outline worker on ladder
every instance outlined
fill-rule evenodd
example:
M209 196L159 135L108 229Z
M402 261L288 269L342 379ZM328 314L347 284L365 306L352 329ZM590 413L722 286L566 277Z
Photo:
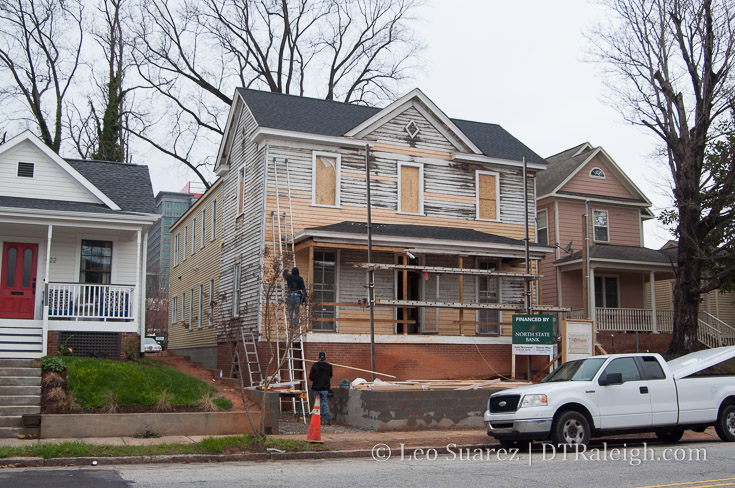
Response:
M300 322L300 307L306 296L306 290L303 278L300 276L298 267L293 267L290 275L284 268L283 275L288 287L288 299L289 325L292 327L297 327Z

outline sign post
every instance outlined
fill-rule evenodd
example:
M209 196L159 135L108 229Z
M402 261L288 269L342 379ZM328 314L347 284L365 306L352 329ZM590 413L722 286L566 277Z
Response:
M553 357L554 353L553 315L547 314L515 314L512 318L512 374L515 378L515 371L516 355L523 355L527 356L542 355Z

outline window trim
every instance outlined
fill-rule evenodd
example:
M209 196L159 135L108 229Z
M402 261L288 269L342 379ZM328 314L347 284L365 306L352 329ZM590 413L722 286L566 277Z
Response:
M214 317L214 313L215 301L214 303L215 295L215 282L214 278L211 278L209 284L209 302L208 325L212 326Z
M405 215L417 215L424 216L424 163L406 162L399 162L397 170L397 201L398 199L397 208L397 213ZM419 190L418 213L403 211L402 206L401 192L402 186L402 168L405 167L415 167L419 169Z
M201 329L203 325L202 318L203 312L204 290L204 284L200 282L199 286L199 290L198 313L198 318L197 327Z
M476 170L475 180L476 203L475 201L476 213L476 220L490 222L501 222L500 216L501 212L500 205L500 172L484 170ZM494 219L481 218L480 213L480 175L490 175L495 176L496 210L496 218Z
M193 305L194 299L194 288L191 288L190 291L189 312L189 318L188 329L192 331L193 325L193 317L194 309Z
M232 310L232 317L236 318L240 316L239 306L240 298L239 293L240 295L241 270L241 262L237 261L234 265L233 270L233 287Z
M211 240L214 240L216 237L216 230L217 218L216 214L217 210L217 202L218 204L217 198L212 199L211 220L211 230L210 232L211 236Z
M335 281L334 286L335 302L339 304L340 282L340 268L341 250L333 248L315 248L315 252L317 250L325 252L335 252L335 268L334 277ZM311 324L311 331L319 333L339 333L339 306L334 306L334 329L330 330L318 329L314 330L313 327L314 323ZM316 296L316 292L314 289L315 281L315 276L309 276L309 286L311 295ZM312 270L316 269L312 261ZM311 312L313 317L314 310L312 310Z
M183 260L184 262L187 258L188 240L188 225L184 227L184 231L183 252Z
M599 277L602 285L601 290L603 303L601 308L621 308L620 280L619 275L611 274L597 274L597 272L594 276L593 283L594 288L593 301L595 308L598 308L595 299L598 289L594 281ZM606 293L605 278L614 278L616 284L615 289L616 296L618 307L609 307L606 302Z
M544 229L546 230L546 243L542 245L549 245L549 236L548 213L548 209L544 208L545 209L537 209L536 226L536 241L538 244L542 244L539 239L539 230ZM539 217L543 212L546 216L546 227L541 227L539 223Z
M184 290L182 293L181 315L181 321L185 326L186 324L186 313L185 315L186 309L186 293Z
M592 209L592 222L593 226L592 233L593 242L597 242L610 243L610 219L608 210L596 209ZM595 213L599 213L606 213L606 228L607 240L601 240L596 238L596 234L595 230L596 226L595 217Z
M312 206L329 208L341 208L341 154L318 151L312 151L312 189L311 204ZM317 157L321 156L335 159L335 205L316 204L316 191L317 187L316 174L316 167Z
M191 248L191 253L192 257L196 252L197 248L197 218L195 215L192 220L192 225Z
M82 244L84 240L110 242L112 251L110 258L110 284L114 284L117 278L117 261L118 259L117 252L113 251L117 248L117 240L106 236L90 234L90 235L77 236L77 245L75 257L75 267L77 275L77 279L81 284L82 262Z
M175 267L179 265L180 259L180 232L177 232L174 237L174 250L173 255L174 257L173 261L173 266Z
M238 170L237 177L237 184L236 193L237 197L236 204L236 218L244 214L245 205L244 201L245 187L245 167L244 165Z
M172 307L171 320L171 324L175 324L177 322L178 316L178 295L174 295L171 297Z
M589 176L590 178L599 179L606 179L606 174L604 170L602 168L598 167L592 167L589 172ZM602 174L602 176L592 174L595 170L599 170Z
M201 219L200 240L200 248L204 248L206 243L206 207L202 209L201 214L200 221Z

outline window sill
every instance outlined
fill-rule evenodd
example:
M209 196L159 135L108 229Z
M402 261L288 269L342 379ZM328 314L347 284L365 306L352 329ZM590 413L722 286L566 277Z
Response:
M493 222L500 223L503 221L500 219L487 219L476 217L475 221L489 222Z
M396 213L400 215L404 215L419 216L425 217L426 215L426 214L422 212L420 213L414 213L398 211Z
M339 205L325 205L313 203L311 203L310 207L328 208L339 209L342 207Z

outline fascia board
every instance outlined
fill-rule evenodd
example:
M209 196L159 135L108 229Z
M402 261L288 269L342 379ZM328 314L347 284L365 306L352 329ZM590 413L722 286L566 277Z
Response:
M305 141L305 142L322 143L333 145L364 148L367 145L372 145L372 143L367 141L337 136L327 136L279 129L275 129L260 127L253 134L253 141L259 144L270 138Z
M618 267L625 267L625 269L644 269L659 268L665 270L671 270L671 263L657 263L636 261L611 259L591 258L589 264L593 267L601 265L614 265ZM565 267L583 263L581 258L561 263L553 263L555 267Z
M376 127L386 122L405 109L403 105L410 104L412 99L417 98L433 113L431 114L452 131L458 139L476 154L482 154L481 150L443 113L419 88L415 88L407 94L389 105L379 112L346 133L345 136L350 137L361 137L370 132ZM428 115L424 113L425 118Z
M372 238L375 245L386 245L414 249L413 247L408 247L414 243L424 247L433 246L440 247L450 250L460 247L474 249L474 248L519 251L525 252L525 248L523 244L515 245L483 242L459 241L440 239L431 239L414 237L374 235ZM298 233L294 236L294 241L298 241L304 238L318 238L331 239L333 243L346 242L367 242L367 238L366 234L362 234L321 231L316 232L305 230ZM530 246L530 250L535 253L545 254L553 252L553 248L542 246Z
M117 214L113 215L84 212L73 212L55 211L51 214L48 210L26 209L22 209L20 212L18 208L0 207L0 217L7 218L9 222L26 223L31 219L36 223L42 223L47 222L56 225L75 225L74 220L78 223L83 222L88 222L103 224L131 224L152 225L162 217L158 214L148 214L144 213L133 215Z
M219 146L216 158L216 164L214 171L218 176L222 176L227 173L227 169L223 163L222 159L224 154L228 153L232 146L234 139L234 135L232 132L232 128L233 120L235 120L235 114L240 112L241 106L246 105L239 94L238 90L235 90L235 94L233 96L233 102L230 108L227 121L224 130L225 137L223 137Z
M488 156L463 153L452 153L452 161L462 161L482 163L486 163L516 167L523 167L523 161L518 161L492 157ZM533 163L527 162L526 164L528 169L541 170L547 170L547 164L543 163Z
M112 210L122 210L119 206L75 169L66 161L53 151L45 144L33 134L27 130L22 133L1 146L0 147L0 155L21 143L26 141L30 142L46 156L57 164L88 191Z
M638 207L644 209L648 208L644 202L629 202L618 200L613 200L602 197L590 195L589 197L552 192L537 198L537 201L542 198L553 197L561 200L564 199L570 200L589 201L592 203L601 203L613 205L629 206Z

